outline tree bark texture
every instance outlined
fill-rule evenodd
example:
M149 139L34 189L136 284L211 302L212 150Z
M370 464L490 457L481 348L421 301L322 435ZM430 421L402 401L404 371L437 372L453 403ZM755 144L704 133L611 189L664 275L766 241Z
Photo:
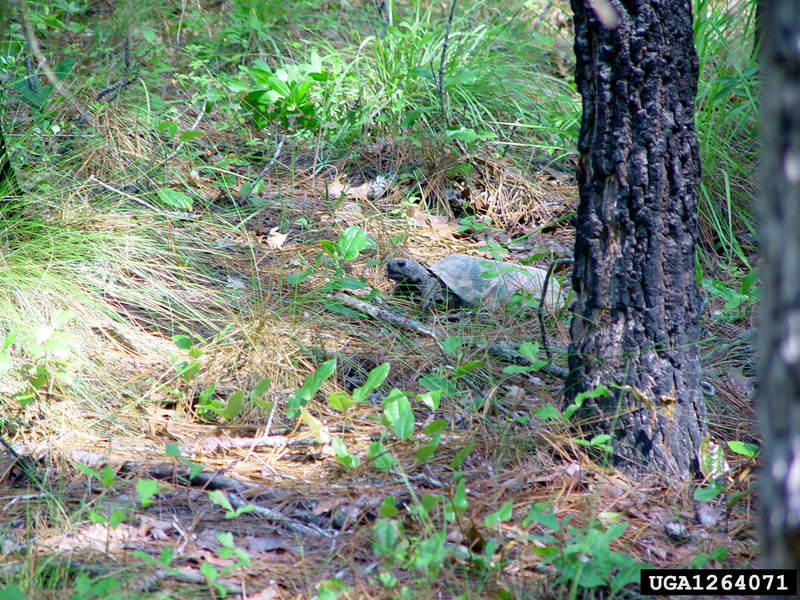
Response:
M698 61L694 47L690 0L611 0L620 17L614 31L603 28L586 0L572 0L575 25L576 81L584 106L578 147L580 155L578 174L580 200L577 217L573 285L577 298L573 307L566 398L604 384L613 392L608 397L585 401L581 414L594 422L594 430L612 434L615 464L627 471L656 471L686 479L697 467L697 450L706 433L705 406L700 387L699 338L700 297L695 274L695 247L698 229L696 212L700 162L694 124L694 101L697 89Z
M5 141L4 135L0 127L0 197L11 195L20 195L20 189L16 179L16 175L10 160Z
M760 235L762 296L760 307L760 334L759 408L764 444L764 464L760 484L763 536L762 542L763 556L768 566L779 568L800 568L800 44L800 4L794 0L774 0L763 4L764 33L761 51L763 79L761 106L762 166Z

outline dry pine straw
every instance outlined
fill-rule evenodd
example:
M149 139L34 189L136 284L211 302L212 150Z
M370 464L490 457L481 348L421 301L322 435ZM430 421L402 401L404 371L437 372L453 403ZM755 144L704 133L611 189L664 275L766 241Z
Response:
M655 566L687 566L695 556L721 545L729 549L725 565L743 565L756 555L749 493L730 515L705 528L697 523L691 486L668 484L655 477L635 481L598 466L575 444L571 433L538 422L510 425L505 413L480 416L452 404L441 409L456 426L444 434L436 456L423 467L413 460L414 444L387 440L409 478L376 472L364 458L369 441L380 432L373 418L380 408L365 406L345 421L318 397L310 406L334 436L344 430L349 449L363 458L361 469L343 469L327 447L293 443L311 437L305 428L289 432L284 447L218 449L214 453L192 452L204 439L256 436L266 421L261 410L249 407L234 426L199 423L189 401L197 390L217 379L219 391L246 389L266 374L275 382L266 399L282 402L315 366L309 348L374 356L377 363L387 359L402 373L392 383L413 391L414 374L429 368L436 349L412 339L401 343L398 332L365 320L330 315L312 295L292 314L285 310L294 301L279 282L283 274L299 271L296 255L314 256L319 249L294 230L281 248L266 248L266 234L274 225L266 213L233 240L251 249L269 303L252 322L242 322L223 343L207 348L201 377L175 401L157 387L169 365L164 352L171 344L157 330L126 327L123 344L103 341L104 362L117 365L116 386L109 386L105 407L88 405L67 395L27 407L22 417L34 426L20 428L14 441L48 469L45 479L62 490L59 499L69 514L97 494L71 466L72 460L87 461L89 451L118 470L119 478L109 495L133 507L136 503L130 489L140 471L126 472L125 465L165 462L164 445L171 442L187 448L186 455L210 472L221 472L279 494L280 501L264 503L288 517L302 505L328 521L334 536L323 539L303 539L277 522L253 521L253 515L240 516L239 524L226 520L205 495L174 482L145 514L178 524L153 537L159 527L128 530L131 537L111 544L108 555L91 540L64 534L88 527L85 516L76 520L77 528L28 496L28 489L4 486L0 500L10 535L21 541L32 526L38 553L57 548L88 564L112 561L129 564L131 546L155 556L163 545L182 546L186 532L232 528L240 535L258 526L264 535L274 530L285 547L253 553L253 563L230 580L251 591L279 584L279 597L303 597L314 583L337 574L369 597L381 596L359 573L376 559L369 549L370 528L383 497L411 498L411 494L451 493L451 457L471 440L476 446L464 463L469 503L467 514L452 526L451 544L467 544L496 534L483 528L483 518L509 500L514 508L512 521L501 524L504 565L497 578L517 582L551 577L538 568L527 533L537 533L537 524L523 529L522 521L535 501L551 502L559 519L574 514L572 525L578 528L608 513L619 513L630 526L611 549L625 551ZM360 225L379 241L377 255L366 255L353 263L354 272L365 272L378 290L389 291L381 267L367 268L366 261L376 256L382 261L394 250L388 240L400 233L409 234L404 244L416 257L430 262L454 252L479 253L480 242L457 234L433 215L417 215L415 228L367 203L330 210L318 200L297 212L322 225L321 238L334 240L347 225ZM526 391L527 396L504 408L514 416L528 413L532 404L559 402L558 382L550 381ZM182 569L192 573L201 557L211 561L215 553L190 541L183 545ZM730 492L749 490L754 466L744 459L734 463ZM247 275L253 265L247 252L230 255L227 263ZM673 540L664 527L675 518L688 528L689 540ZM294 190L296 196L320 199L322 179L305 180L308 190ZM325 281L316 272L302 290L311 293ZM449 586L468 585L454 570L447 578ZM489 181L493 194L519 187ZM416 574L393 571L413 585ZM42 512L31 522L29 510L38 506ZM417 526L400 513L412 535ZM566 332L561 328L557 342L566 344ZM398 198L381 198L383 204L400 203ZM418 422L430 417L420 410Z

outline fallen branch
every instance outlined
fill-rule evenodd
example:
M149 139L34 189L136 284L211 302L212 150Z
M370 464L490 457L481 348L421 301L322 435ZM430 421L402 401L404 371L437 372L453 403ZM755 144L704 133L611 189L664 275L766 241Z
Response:
M425 335L434 340L441 349L441 339L449 334L441 328L431 328L416 320L402 315L398 315L386 309L381 308L359 299L339 293L332 296L338 301L346 305L372 317L397 326L405 330ZM508 345L496 343L483 344L472 342L479 347L485 347L490 354L516 364L527 366L532 364L530 360L520 354L513 348ZM551 359L541 370L546 373L559 378L566 378L567 370L554 364Z

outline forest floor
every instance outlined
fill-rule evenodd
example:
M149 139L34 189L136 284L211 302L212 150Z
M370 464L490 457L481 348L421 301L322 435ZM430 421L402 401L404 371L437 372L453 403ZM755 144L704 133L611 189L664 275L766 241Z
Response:
M570 299L537 315L535 301L513 309L417 312L415 303L394 294L384 268L388 259L406 256L428 265L454 252L547 268L558 259L572 257L577 189L573 177L574 154L557 163L507 158L495 148L413 143L400 137L364 145L346 157L320 162L318 145L267 131L239 140L226 126L227 113L190 109L187 97L165 82L163 101L182 105L181 130L202 132L194 153L171 156L160 186L196 198L185 210L115 179L117 165L146 162L165 145L160 135L134 135L130 105L111 106L94 122L93 147L69 168L77 184L58 196L55 176L42 175L55 202L5 232L3 278L4 325L10 366L0 385L4 409L0 429L18 456L4 452L0 459L0 576L32 598L290 598L488 598L637 597L639 567L745 567L756 563L754 484L758 459L731 450L727 442L758 444L754 412L752 305L727 300L713 267L704 272L703 368L710 430L730 466L720 494L702 500L707 481L678 482L657 474L632 478L604 465L603 448L587 444L573 421L562 418L564 380L553 370L516 368L489 350L492 344L532 344L535 357L544 358L544 338L556 365L566 369ZM560 264L553 276L570 289L570 265ZM19 175L27 192L39 185L23 168ZM14 132L29 126L19 102ZM368 314L342 296L359 299L376 310ZM262 184L249 195L255 174L263 170ZM214 168L226 161L224 186Z

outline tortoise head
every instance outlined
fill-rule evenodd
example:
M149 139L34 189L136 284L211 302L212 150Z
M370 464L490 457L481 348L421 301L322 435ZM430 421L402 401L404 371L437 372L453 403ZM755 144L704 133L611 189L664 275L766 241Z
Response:
M431 277L427 270L414 260L398 258L389 260L386 265L388 278L398 282L417 284Z

